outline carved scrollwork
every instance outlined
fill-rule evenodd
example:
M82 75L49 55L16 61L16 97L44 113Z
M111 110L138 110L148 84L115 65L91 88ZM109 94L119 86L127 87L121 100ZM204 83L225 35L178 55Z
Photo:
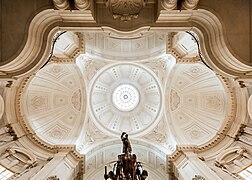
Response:
M177 0L162 0L161 3L162 7L166 10L172 10L176 8L177 6Z
M133 18L137 18L141 10L146 4L146 1L148 0L105 0L106 8L107 6L112 13L115 20L116 19L120 19L124 21L127 21L132 19Z
M88 9L90 5L90 1L88 0L74 0L75 4L75 7L80 10L84 10Z
M200 0L184 0L183 3L183 7L186 9L191 10L196 8L199 1Z
M53 1L55 8L62 10L67 9L69 6L69 4L67 0L53 0Z

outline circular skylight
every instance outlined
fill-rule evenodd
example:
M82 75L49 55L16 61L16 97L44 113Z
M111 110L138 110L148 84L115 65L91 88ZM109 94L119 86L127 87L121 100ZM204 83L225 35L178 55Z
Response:
M112 95L112 101L116 108L120 110L121 111L130 111L132 110L138 105L139 101L139 93L136 88L131 85L127 84L121 84L123 85L119 85L114 91Z

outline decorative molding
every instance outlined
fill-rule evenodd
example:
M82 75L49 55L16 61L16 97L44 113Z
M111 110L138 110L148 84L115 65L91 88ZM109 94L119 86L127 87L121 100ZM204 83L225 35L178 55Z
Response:
M43 11L36 15L34 19L31 22L29 29L29 35L20 55L5 65L0 66L0 71L5 73L7 75L0 75L2 77L10 77L24 75L37 71L43 64L47 58L50 50L51 43L48 43L55 33L59 30L65 30L70 29L76 31L84 27L93 27L96 29L101 29L101 27L94 27L96 25L94 20L90 11L80 11L74 12L60 11L50 10L52 9ZM233 56L228 49L224 39L221 23L215 15L209 11L201 9L196 10L198 11L183 11L179 12L175 11L170 12L166 10L161 10L160 14L153 29L164 29L164 27L157 27L166 23L167 26L172 25L174 31L192 30L196 32L199 38L200 42L204 42L201 45L201 52L204 54L208 64L217 72L224 74L228 74L232 76L238 76L241 78L245 77L247 73L252 71L252 67L243 63ZM43 39L42 36L47 37L47 41ZM83 23L81 28L79 23ZM205 42L205 38L210 39ZM247 76L252 77L249 73ZM212 46L213 43L217 46ZM45 47L42 50L41 47ZM218 59L214 58L218 56Z
M180 28L180 31L194 31L198 36L201 43L201 51L210 67L214 69L215 72L221 73L224 75L236 76L243 77L247 76L251 77L250 74L246 75L246 73L251 72L252 67L243 63L231 54L227 47L223 33L223 31L220 20L211 12L207 10L199 9L196 11L180 11L182 12L172 11L172 12L165 10L160 10L160 15L157 20L156 23L157 26L165 23L172 24L174 28L175 24L179 22L183 24L185 28ZM181 19L178 21L175 19ZM213 46L214 43L217 46ZM217 59L214 57L220 57ZM209 39L206 41L205 39Z
M196 43L192 38L191 35L183 31L179 32L169 32L168 34L167 43L167 47L166 49L167 53L171 53L176 59L177 62L189 62L198 61L199 59L198 55L198 51ZM193 31L192 33L196 36L197 36Z
M166 72L167 74L168 64L168 60L163 58L158 58L160 59L150 60L152 61L143 62L144 65L148 67L156 74L160 81L164 84L167 77L167 76Z
M188 64L201 63L199 56L194 56L196 57L186 58L180 58L176 59L176 62L179 64Z
M157 59L157 56L161 60L167 57L160 57L161 55L165 55L165 50L166 38L167 32L153 32L149 30L149 27L145 27L135 30L136 31L124 32L116 31L106 27L102 27L104 32L84 32L85 39L86 45L86 51L88 55L92 55L95 59L97 57L100 59L118 60L125 61L125 60L130 61L137 61L141 60L145 61L148 60Z
M179 53L178 55L176 51L173 47L173 42L174 44L173 40L174 36L178 33L176 32L172 32L168 33L167 37L166 52L168 54L172 54L175 58L177 62L180 58Z
M82 110L81 109L82 101L82 93L80 89L77 90L73 93L71 98L71 102L74 108L78 111Z
M51 40L56 32L63 30L58 26L63 26L63 24L68 22L80 24L80 21L86 23L91 27L95 22L92 16L91 11L67 12L69 11L57 11L50 9L48 9L41 12L34 17L30 24L29 28L29 32L27 32L29 35L23 48L20 54L16 58L9 62L1 66L0 67L0 71L4 71L6 75L0 75L2 77L11 77L20 75L25 76L29 75L33 72L38 71L43 65L47 59L50 52ZM42 36L43 37L47 37L46 41ZM63 29L67 29L65 26Z
M148 0L105 0L106 7L108 7L112 14L114 19L119 19L123 21L128 21L132 19L133 18L137 18L141 10L146 4L146 1Z
M172 111L176 110L179 106L181 102L181 98L180 97L176 91L172 89L171 91L170 102L171 109Z
M72 64L76 63L76 59L74 58L59 58L55 56L52 56L51 60L50 58L50 63L66 64Z
M67 33L61 35L60 39L57 40L55 44L54 51L54 53L50 60L50 62L61 63L75 63L76 59L76 57L80 55L81 53L85 53L85 42L83 33L76 32L76 33L71 32L67 32ZM76 36L78 40L78 42L76 42L75 38L74 38L70 36ZM72 42L69 42L69 38L70 39L72 38ZM58 53L55 51L58 50Z
M83 58L85 59L81 60L81 64L85 67L84 68L83 70L88 81L91 81L94 76L100 69L106 65L107 65L107 62L100 60L99 61L87 58L88 59Z

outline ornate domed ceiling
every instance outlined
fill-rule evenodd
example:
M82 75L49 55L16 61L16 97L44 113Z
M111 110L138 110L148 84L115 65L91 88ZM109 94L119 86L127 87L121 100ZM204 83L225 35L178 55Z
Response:
M53 63L46 66L36 74L28 85L23 101L23 106L27 121L31 127L41 139L52 144L74 144L79 137L85 119L86 105L85 106L86 101L85 88L80 72L76 65L72 64L55 64Z
M210 140L218 133L229 114L230 107L226 104L230 104L230 99L220 79L212 71L202 64L197 63L195 64L179 64L175 65L168 80L169 86L166 87L166 112L169 123L169 125L178 144L187 144L200 145Z
M136 64L129 64L124 63L120 64L106 66L97 73L92 84L90 95L90 106L94 121L97 127L108 135L114 135L117 137L123 132L127 132L132 135L139 135L139 133L143 134L152 128L158 123L162 102L162 95L159 83L154 73L147 68Z
M230 98L223 82L209 69L202 64L197 62L196 44L187 33L177 33L159 32L138 32L118 35L115 30L110 33L93 32L83 33L66 33L62 35L60 45L56 43L57 57L52 60L59 63L50 63L44 67L33 77L26 87L26 91L22 99L22 110L28 124L42 140L51 144L75 144L79 152L86 153L104 143L117 139L123 131L129 133L136 143L154 144L160 147L164 153L171 153L177 145L191 144L200 145L212 140L223 126L231 108L225 104L230 103ZM85 52L76 58L76 52L80 52L83 46L83 39L85 39ZM165 41L172 42L171 46L167 45ZM173 51L173 56L169 54L169 50ZM72 47L71 51L66 47ZM175 60L174 56L180 58ZM73 64L63 64L67 62Z

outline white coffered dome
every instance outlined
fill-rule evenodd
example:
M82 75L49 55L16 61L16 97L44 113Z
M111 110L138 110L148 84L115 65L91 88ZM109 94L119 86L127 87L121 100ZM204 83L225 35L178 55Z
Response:
M121 132L125 131L133 135L144 134L150 130L158 123L160 111L161 111L162 97L161 89L155 74L142 65L131 63L121 63L119 64L109 65L99 71L93 81L91 86L90 95L90 109L94 122L99 129L109 135L118 136Z
M77 66L73 64L61 64L51 63L39 71L29 82L22 100L24 115L26 117L28 124L36 133L41 139L51 144L75 144L78 138L83 126L86 109L85 102L85 88Z

